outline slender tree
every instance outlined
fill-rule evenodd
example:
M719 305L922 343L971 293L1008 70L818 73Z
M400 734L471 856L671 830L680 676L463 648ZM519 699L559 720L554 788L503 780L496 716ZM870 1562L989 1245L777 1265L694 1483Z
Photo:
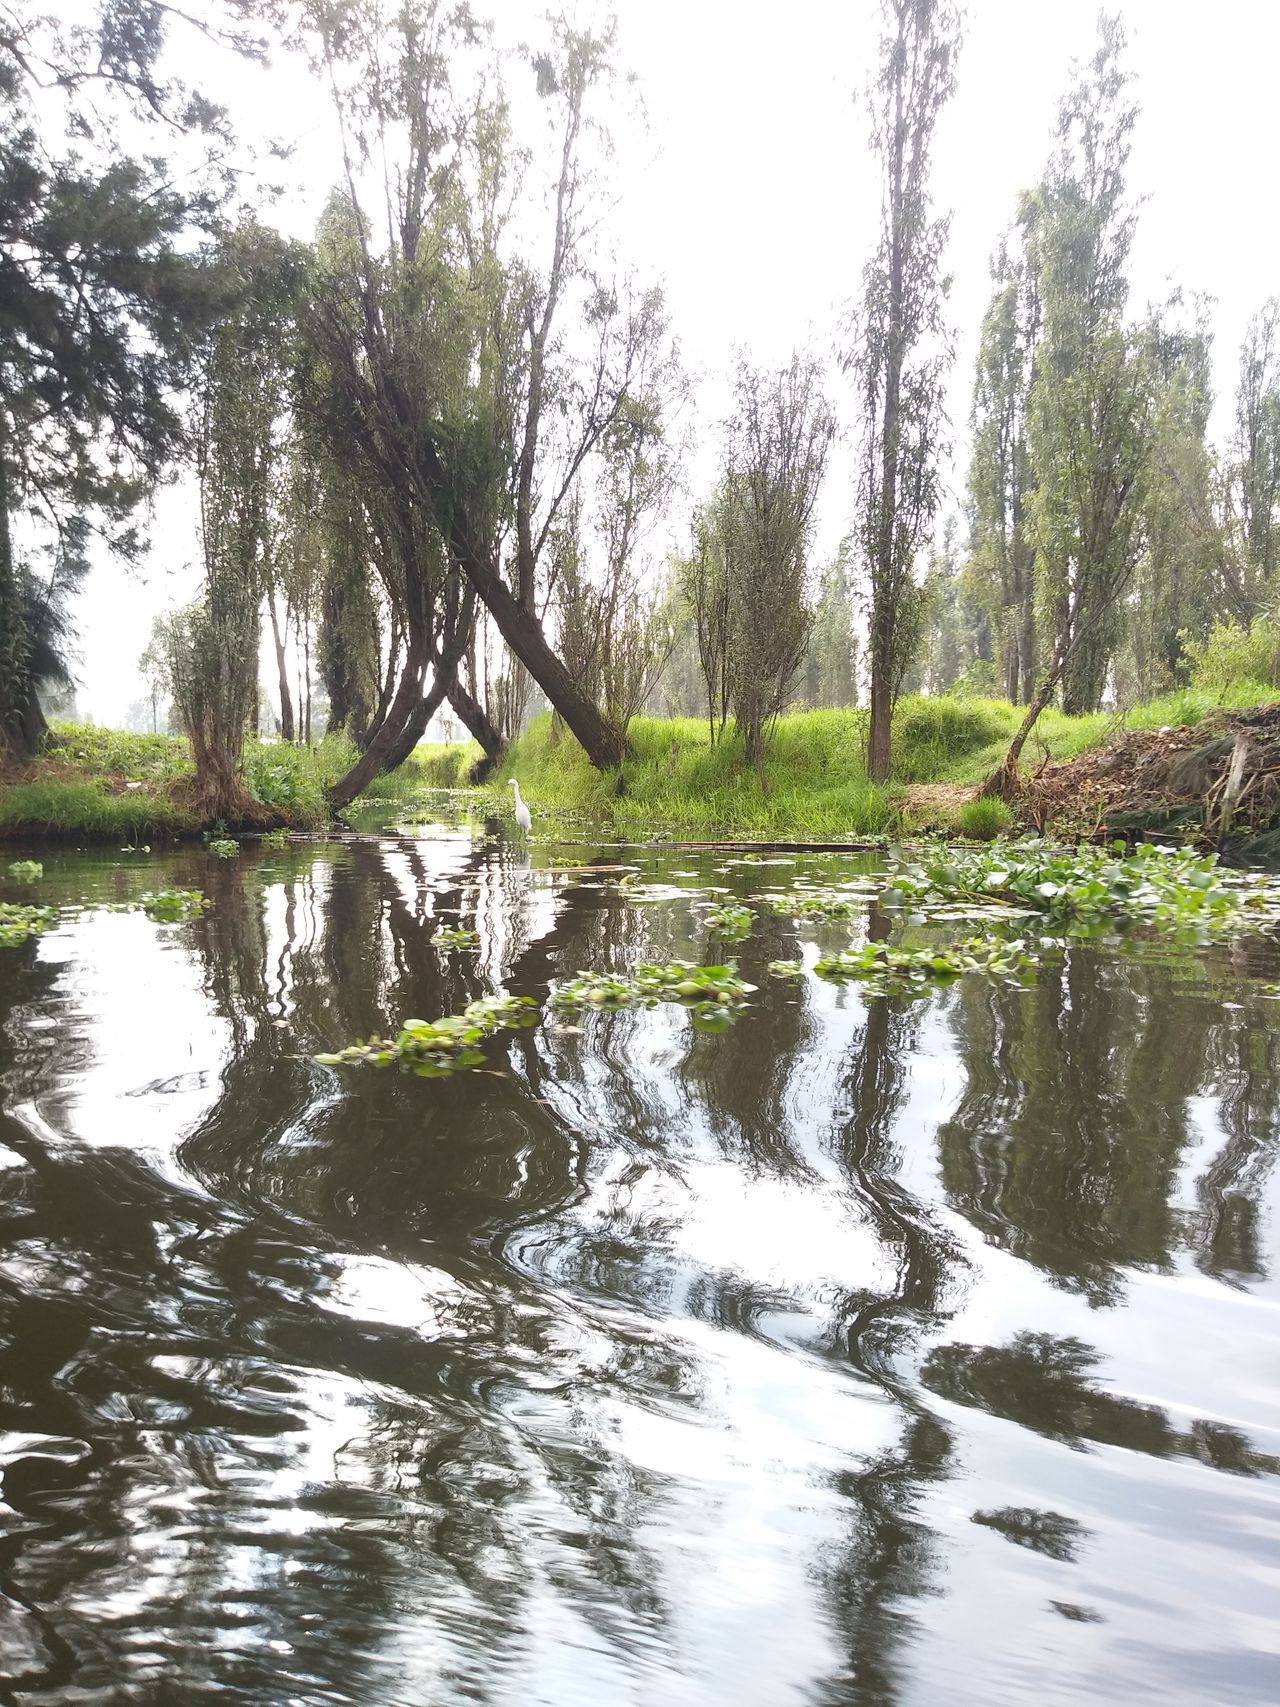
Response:
M748 759L766 787L765 740L768 727L789 701L810 637L814 613L807 565L814 512L835 428L835 418L821 390L821 370L813 360L796 356L778 373L758 371L741 362L735 384L735 405L726 436L726 467L717 498L703 518L704 541L699 556L694 598L707 639L709 700L730 707Z
M872 144L884 177L878 249L866 268L855 348L848 363L857 380L862 412L861 476L858 496L859 534L869 596L870 725L868 759L871 778L883 782L890 771L892 712L906 668L918 643L921 608L915 562L932 526L939 499L938 471L944 427L944 381L952 349L942 314L948 286L940 265L950 219L933 217L928 181L936 123L953 91L960 38L960 15L950 0L882 0L884 23L879 71L871 88Z

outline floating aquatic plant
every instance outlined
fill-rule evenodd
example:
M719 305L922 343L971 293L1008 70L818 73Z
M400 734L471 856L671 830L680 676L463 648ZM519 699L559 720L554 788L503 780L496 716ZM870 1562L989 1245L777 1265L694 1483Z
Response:
M767 969L771 976L782 979L796 979L803 976L804 971L802 962L797 960L776 960L769 963Z
M715 936L726 942L739 941L750 935L754 921L754 915L749 907L731 902L711 907L704 915L704 921Z
M874 893L870 885L860 890L809 890L797 889L766 894L758 898L775 914L786 917L826 920L845 920L860 916L867 911Z
M207 845L208 852L215 857L222 859L237 858L241 850L239 842L235 839L223 837L215 837L208 840Z
M24 883L31 883L40 880L43 875L43 865L36 861L15 861L8 866L8 875L17 882Z
M55 918L55 910L49 907L29 906L0 902L0 947L12 947L19 946L35 935L48 928Z
M314 1059L325 1065L362 1064L385 1068L392 1065L420 1077L438 1077L483 1063L482 1041L499 1029L526 1026L537 1022L539 1005L530 998L501 995L481 998L471 1003L461 1014L448 1015L434 1022L407 1019L395 1041L375 1037L333 1053L318 1054Z
M1201 936L1222 934L1240 924L1254 893L1228 881L1215 856L1143 844L1127 854L1119 842L1108 848L1082 846L1064 852L1034 838L971 850L940 847L920 862L897 867L879 898L883 908L964 902L978 907L985 903L1024 908L1054 926L1082 934L1133 922L1158 929L1183 929Z
M938 983L948 983L967 972L980 971L990 976L1021 980L1040 958L1023 938L998 943L985 939L974 939L958 946L909 948L874 942L816 961L815 970L819 976L831 982L861 981L878 994L922 995Z
M479 946L480 939L476 930L463 927L442 927L436 930L431 939L432 943L439 948L475 948Z
M680 960L664 964L641 965L631 977L619 974L585 972L555 989L548 1004L555 1012L574 1013L589 1008L607 1011L639 1006L648 1007L661 1002L677 1002L689 1008L695 1029L710 1031L723 1030L755 987L738 977L736 965L696 966Z
M160 922L177 922L197 917L212 904L199 890L173 888L142 894L137 905L151 918Z
M290 839L289 831L284 828L263 833L260 839L260 847L265 850L272 851L281 851L288 847Z

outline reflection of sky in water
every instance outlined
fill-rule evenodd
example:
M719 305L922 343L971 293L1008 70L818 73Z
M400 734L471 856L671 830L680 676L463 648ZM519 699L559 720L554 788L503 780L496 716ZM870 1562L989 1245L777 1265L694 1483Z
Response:
M497 1041L488 1072L431 1084L312 1067L312 1050L500 987L543 996L548 977L703 951L697 916L663 885L697 867L688 852L636 856L653 901L631 909L605 879L548 873L543 850L479 850L458 833L254 863L220 874L209 918L176 928L105 909L75 915L43 940L11 1016L0 1189L1 1383L0 1462L39 1479L42 1458L65 1466L65 1533L20 1493L0 1513L16 1541L13 1587L82 1638L79 1671L46 1698L148 1700L160 1677L183 1675L190 1700L555 1703L930 1703L979 1700L1270 1702L1280 1672L1270 1540L1280 1510L1275 1185L1267 1121L1280 1107L1280 1064L1249 1038L1250 1008L1208 1010L1140 968L1098 979L1080 955L1057 1008L1051 973L1033 993L955 991L913 1007L867 1002L856 988L773 983L763 965L864 933L767 921L736 952L760 993L728 1034L700 1039L674 1007L547 1026ZM1079 1538L1060 1557L1030 1544L1008 1511L1073 1518ZM1155 1027L1187 1082L1176 1096L1140 1045ZM479 954L435 949L431 932L460 922L481 932ZM11 1649L40 1664L42 1626L20 1609ZM791 875L706 868L745 895ZM1248 1096L1239 1089L1236 1042L1252 1050Z

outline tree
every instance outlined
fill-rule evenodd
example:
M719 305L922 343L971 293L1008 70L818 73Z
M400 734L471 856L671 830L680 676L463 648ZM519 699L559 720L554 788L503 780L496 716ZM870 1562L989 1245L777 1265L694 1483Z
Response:
M798 696L807 707L815 709L838 709L857 705L856 665L858 646L854 626L850 579L853 542L847 538L821 575L813 625L798 685Z
M1233 441L1221 488L1223 519L1223 547L1218 565L1221 590L1231 619L1247 627L1276 597L1280 564L1280 303L1272 297L1251 321L1241 346Z
M961 19L951 0L881 0L885 24L879 72L871 88L872 144L884 174L878 249L865 270L856 346L848 361L858 384L862 413L861 473L858 496L859 538L869 591L870 721L868 763L871 778L884 782L890 770L892 713L905 670L918 643L921 609L915 562L931 528L939 500L938 472L944 425L944 379L952 351L942 313L948 286L940 267L950 220L932 218L929 190L930 153L937 121L954 88Z
M718 699L721 725L730 707L747 756L765 788L764 745L768 725L787 705L808 644L813 621L807 562L815 508L835 428L835 418L821 390L821 371L815 361L797 355L777 373L760 372L740 362L735 385L735 406L726 434L726 467L717 498L700 519L701 542L694 573L694 593L713 723Z
M424 675L447 642L432 626L444 610L448 573L465 575L499 633L598 766L617 762L622 738L556 655L543 627L549 593L543 571L548 542L588 460L629 406L653 341L666 327L656 293L630 291L591 265L592 215L583 141L603 128L599 114L613 83L613 41L553 21L550 47L528 59L537 94L546 104L555 145L546 265L519 251L509 213L525 187L526 154L515 144L503 88L467 72L481 45L470 14L421 0L392 12L371 0L355 8L316 4L310 13L337 99L349 153L343 234L322 253L312 330L330 400L320 409L334 457L358 477L366 501L385 494L384 521L412 573L401 609L406 638L400 685L355 774L333 792L336 800L378 766L422 696ZM357 165L385 159L386 234L378 241L357 193ZM465 704L456 680L449 699L469 727L483 708ZM423 537L406 538L411 519Z
M1126 593L1138 559L1151 450L1151 374L1142 336L1125 324L1126 267L1136 217L1125 201L1125 173L1136 110L1127 97L1129 78L1119 65L1125 37L1118 19L1100 20L1098 49L1077 75L1059 111L1058 144L1043 183L1023 208L1029 256L1037 275L1042 317L1031 395L1029 439L1033 477L1039 595L1053 632L1052 653L1028 712L987 790L1007 794L1016 789L1018 757L1030 731L1061 680L1066 711L1096 710L1105 684Z
M972 521L971 578L982 594L994 638L1003 692L1010 701L1030 702L1038 677L1035 595L1035 541L1032 511L1033 481L1028 443L1028 408L1039 323L1039 302L1034 276L1025 258L1004 242L991 265L995 289L983 322L973 401L973 441L968 482Z
M87 544L93 532L127 560L141 547L134 521L139 504L183 442L183 426L176 400L185 382L192 333L205 323L217 300L191 234L209 226L225 186L206 159L180 192L163 161L129 157L119 137L131 119L221 138L221 116L204 100L161 76L159 65L173 9L136 0L107 0L93 24L64 30L46 16L8 17L0 37L0 291L5 306L0 327L0 754L30 754L44 726L37 693L42 678L66 672L67 606L85 569ZM230 46L252 47L242 36L225 35Z
M239 774L245 730L257 707L261 604L281 530L279 501L284 451L288 338L298 271L296 254L263 228L244 224L224 244L225 263L239 280L236 311L224 317L204 354L193 434L200 487L204 587L200 598L169 621L165 633L166 662L172 693L193 749L196 810L206 822L251 818L256 810Z

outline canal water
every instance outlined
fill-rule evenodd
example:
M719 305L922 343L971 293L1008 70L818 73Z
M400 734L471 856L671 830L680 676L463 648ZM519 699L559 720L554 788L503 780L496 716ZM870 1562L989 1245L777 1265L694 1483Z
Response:
M875 861L807 855L773 868L675 847L531 847L429 824L409 838L381 834L215 860L202 851L46 852L38 899L62 909L54 929L0 955L0 1700L35 1704L416 1707L959 1707L1049 1703L1272 1704L1280 1697L1280 953L1262 938L1195 953L1089 942L1044 963L1026 989L973 974L920 1000L768 975L769 962L844 946L867 921L820 925L762 916L735 956L757 992L726 1031L702 1034L679 1005L557 1019L490 1038L483 1067L434 1080L314 1062L314 1056L499 990L543 1000L556 979L709 953L699 905L802 880L845 881ZM213 906L188 923L161 924L124 905L166 884L203 889ZM437 947L439 926L475 929L474 948Z

